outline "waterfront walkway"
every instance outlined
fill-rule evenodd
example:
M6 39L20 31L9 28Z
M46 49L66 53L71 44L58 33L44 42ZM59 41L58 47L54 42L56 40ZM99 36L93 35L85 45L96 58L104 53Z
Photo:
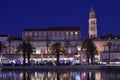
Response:
M62 71L77 70L115 70L120 71L120 66L114 66L100 65L81 65L83 66L79 65L75 65L77 66L0 66L0 69L4 71L4 70L7 71L56 71L57 70Z

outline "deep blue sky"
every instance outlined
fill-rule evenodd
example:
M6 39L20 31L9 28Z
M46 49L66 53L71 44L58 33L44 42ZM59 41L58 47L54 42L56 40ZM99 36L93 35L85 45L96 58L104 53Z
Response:
M9 34L13 36L19 36L23 35L21 33L23 29L34 28L46 28L49 26L80 26L81 28L82 37L87 37L88 35L88 22L89 12L91 8L91 6L93 7L96 13L98 25L98 35L100 36L108 33L112 33L118 35L120 35L120 0L0 0L0 34Z

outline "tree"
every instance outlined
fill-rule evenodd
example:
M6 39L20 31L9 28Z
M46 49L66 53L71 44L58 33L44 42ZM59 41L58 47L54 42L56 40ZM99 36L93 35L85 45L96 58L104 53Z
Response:
M22 51L23 61L24 66L26 63L26 55L27 47L27 43L24 41L23 40L21 45L20 43L18 47L17 45L17 49L16 53L20 52L21 51Z
M27 52L28 64L29 66L30 64L30 60L32 53L34 50L33 46L29 43L27 43L26 47L27 45L27 51L25 52Z
M89 58L91 58L91 62L93 65L93 60L95 55L98 54L97 48L94 44L92 40L93 39L85 39L82 44L82 51L84 49L87 57L87 61L89 65Z
M68 47L69 49L70 41L69 40L65 40L64 45L66 49L66 53L68 54Z
M11 36L9 34L7 39L8 43L8 49L10 55L10 48L12 40L13 40Z
M2 46L3 46L1 41L0 44L0 55L2 51Z
M28 59L28 66L30 64L30 60L31 56L32 53L34 48L33 47L30 43L29 41L22 41L22 44L19 44L18 48L17 46L17 52L18 52L22 51L23 55L23 62L25 66L26 62L26 55Z
M48 49L51 42L49 34L47 32L46 37L46 41L47 53L48 55Z
M90 52L91 60L91 64L95 63L94 62L94 59L95 55L99 54L98 53L97 48L93 43L90 48L91 49Z
M76 52L76 56L78 53L78 48L77 50L78 44L76 42L75 46Z
M1 41L0 44L0 61L1 61L3 48L5 48L5 46Z
M109 42L105 45L108 46L108 65L110 61L110 56L112 43L110 42Z
M57 62L57 67L59 64L60 53L65 53L65 49L62 47L60 42L57 42L52 45L52 49L51 49L53 54L56 54Z
M26 44L27 42L26 47L27 47L26 51L27 55L28 65L30 65L30 61L31 55L34 50L34 48L31 44L31 42L30 44L31 38L29 37L26 38Z

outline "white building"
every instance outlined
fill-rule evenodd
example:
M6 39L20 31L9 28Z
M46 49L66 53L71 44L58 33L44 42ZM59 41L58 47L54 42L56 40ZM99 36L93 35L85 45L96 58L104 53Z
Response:
M22 39L24 40L28 37L32 38L31 39L31 43L35 48L36 49L34 53L33 54L35 55L31 56L34 58L32 59L36 59L38 58L39 60L42 54L45 60L47 57L51 57L51 50L50 48L53 43L57 42L61 42L62 46L65 46L65 41L68 40L69 42L69 46L67 56L64 56L65 59L67 59L69 55L70 60L72 57L73 59L73 55L78 54L77 51L78 53L77 49L78 45L76 44L81 44L80 37L80 27L73 26L75 27L50 27L47 29L25 29L22 33ZM47 45L46 47L48 40L49 42L49 48L47 53Z
M81 54L84 59L85 55L85 54L80 52L81 48L82 42L84 39L81 38L81 30L79 26L73 26L71 27L50 27L46 29L24 29L22 32L22 38L13 38L13 42L12 40L10 48L10 53L8 53L8 43L7 41L8 35L0 35L0 41L6 45L6 47L3 51L2 54L4 57L5 58L9 60L10 59L20 59L22 55L21 54L23 53L15 53L18 45L23 41L21 40L26 40L27 37L30 37L31 39L31 43L35 48L35 52L34 50L32 57L31 55L31 59L40 60L41 58L44 59L48 59L52 57L50 53L52 53L51 52L50 48L53 43L57 42L61 42L62 44L63 47L64 45L66 40L68 40L70 42L67 55L65 56L61 56L62 60L63 58L67 60L68 59L72 59L77 55ZM99 53L100 54L96 56L96 58L99 62L100 60L104 61L108 59L108 54L109 56L108 50L108 46L105 45L109 42L113 43L112 44L110 56L111 61L120 61L120 36L117 36L110 34L104 36L100 36L100 38L97 33L98 33L97 26L97 19L95 11L94 11L92 7L89 14L88 24L89 30L88 29L89 37L93 39L95 44L97 47ZM46 45L49 41L49 48L47 53L47 47Z

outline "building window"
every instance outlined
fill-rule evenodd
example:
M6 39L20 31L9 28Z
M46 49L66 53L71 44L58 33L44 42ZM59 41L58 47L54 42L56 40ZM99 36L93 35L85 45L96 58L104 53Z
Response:
M27 36L27 32L25 32L25 36Z
M91 21L91 24L96 24L96 22L95 21Z
M93 31L95 31L95 27L93 27Z
M37 36L37 32L35 32L35 36Z
M66 32L66 35L68 35L68 32Z
M79 32L75 32L76 36L78 33Z
M44 36L46 36L46 32L44 32Z
M71 35L73 35L73 32L71 32Z
M59 36L59 34L61 33L57 32L57 36Z
M95 24L95 21L93 21L93 24Z
M104 57L102 54L101 57Z
M29 35L32 36L32 32L30 32Z
M91 31L93 31L93 27L91 27Z

